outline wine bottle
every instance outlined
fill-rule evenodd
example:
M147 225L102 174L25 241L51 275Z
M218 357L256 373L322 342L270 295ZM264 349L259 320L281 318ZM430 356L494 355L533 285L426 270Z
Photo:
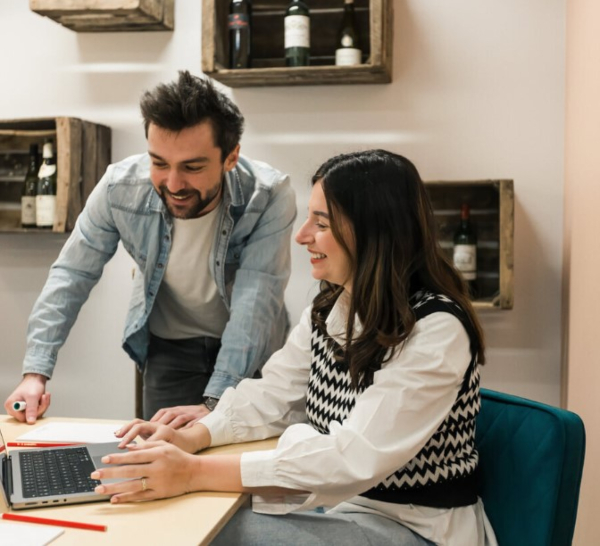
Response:
M53 149L53 145L51 141L46 141L43 146L43 162L39 170L38 176L36 202L36 224L38 228L50 229L54 226L56 207L57 179L57 167Z
M470 219L470 210L469 205L463 204L461 208L461 218L460 223L455 233L453 242L454 246L453 251L453 261L456 268L462 275L468 286L471 297L474 298L477 296L477 238L475 230Z
M251 0L231 0L228 21L229 42L230 54L230 68L235 69L242 69L251 67L251 17L252 7Z
M337 47L335 55L335 64L339 66L345 66L361 64L361 56L362 54L359 43L359 35L357 29L354 8L354 0L344 0L344 12L337 40Z
M27 228L36 227L36 199L39 164L39 150L37 144L31 144L29 150L29 160L28 169L24 181L21 202L21 223L22 227Z
M286 11L284 21L285 41L285 56L286 66L295 67L309 65L310 42L310 18L309 9L305 2L301 0L291 0Z

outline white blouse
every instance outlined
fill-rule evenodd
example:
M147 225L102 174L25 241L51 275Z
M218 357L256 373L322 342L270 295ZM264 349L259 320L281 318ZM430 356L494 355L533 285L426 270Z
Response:
M358 398L350 415L342 423L332 422L328 436L320 433L307 423L305 405L311 361L311 323L309 306L283 348L274 354L264 366L261 379L245 379L235 388L227 389L215 410L200 421L210 430L213 446L281 436L274 450L243 453L241 461L242 484L247 487L277 486L311 493L273 497L253 496L253 510L260 513L281 514L324 506L336 512L361 511L384 515L401 523L436 544L463 546L498 546L481 501L471 506L447 509L383 502L358 496L410 461L428 441L448 415L455 401L471 358L469 338L460 321L448 312L433 313L418 321L412 333L393 357L374 374L374 382ZM347 315L345 299L340 297L327 319L327 332L340 344L343 340Z

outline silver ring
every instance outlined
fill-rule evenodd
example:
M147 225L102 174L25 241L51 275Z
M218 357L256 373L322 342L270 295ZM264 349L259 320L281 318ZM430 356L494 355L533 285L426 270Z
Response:
M141 477L142 491L143 492L145 492L147 490L147 486L146 479L144 476L142 479Z

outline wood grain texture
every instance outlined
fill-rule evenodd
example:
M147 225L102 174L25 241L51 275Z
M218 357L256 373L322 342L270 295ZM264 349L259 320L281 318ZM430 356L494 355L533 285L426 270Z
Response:
M31 10L77 32L147 31L174 30L174 0L30 0L29 5Z
M393 0L355 0L356 21L363 54L363 65L344 67L335 66L335 43L343 12L343 3L338 0L322 0L317 4L310 4L311 31L310 66L290 68L284 66L284 46L283 25L285 10L288 4L287 0L258 0L253 3L252 24L252 67L248 69L232 70L228 68L229 49L227 27L228 3L215 0L203 0L203 36L202 69L205 74L231 87L267 86L390 83L392 78L393 24Z
M452 259L453 241L454 233L460 221L460 210L463 203L469 204L471 212L471 219L477 234L477 267L480 296L474 303L475 307L481 309L512 309L513 305L514 189L513 180L469 180L467 181L425 181L432 204L437 223L439 241L448 258Z
M0 120L0 154L23 156L28 154L29 144L36 143L41 146L45 138L54 139L57 155L57 212L53 232L62 233L71 231L90 193L105 171L111 160L111 131L109 127L70 117ZM22 180L9 184L0 184L0 231L23 232L40 232L34 228L24 229L20 227L20 210L15 210L15 206L20 204L12 194L14 189L19 186L17 194L19 197Z

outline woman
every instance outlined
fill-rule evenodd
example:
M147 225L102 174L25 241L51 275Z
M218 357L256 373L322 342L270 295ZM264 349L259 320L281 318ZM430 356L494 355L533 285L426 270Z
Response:
M412 162L382 149L336 156L322 165L313 178L308 217L295 239L309 250L313 277L321 281L321 290L282 349L265 364L262 379L250 379L225 392L215 411L190 428L178 431L155 423L132 423L119 432L124 448L138 433L150 441L142 446L129 446L129 453L110 455L106 462L130 465L97 471L93 477L145 478L98 487L98 492L112 494L112 503L168 497L195 490L254 492L253 509L238 512L217 538L215 544L414 544L475 545L496 544L476 488L477 453L474 444L475 418L479 410L479 364L484 364L484 338L461 278L444 257L435 237L435 223L426 191ZM240 455L195 457L190 454L210 446L280 436L275 450ZM309 512L289 513L297 508Z

